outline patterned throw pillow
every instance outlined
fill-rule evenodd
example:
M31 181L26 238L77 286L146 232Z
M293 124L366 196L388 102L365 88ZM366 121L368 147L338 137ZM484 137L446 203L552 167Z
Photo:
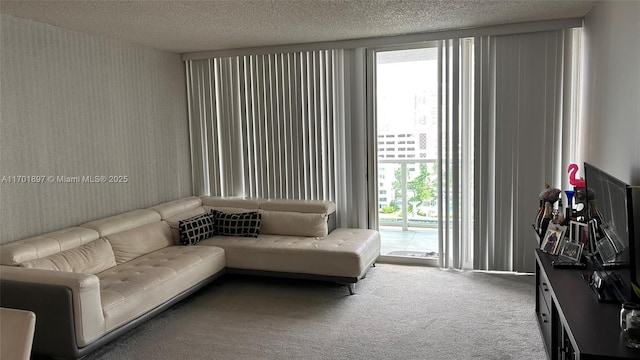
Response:
M215 221L215 231L217 235L251 237L257 237L259 233L261 225L261 215L257 212L233 213L226 213L212 209L211 213L213 214Z
M205 213L186 219L180 221L178 226L181 245L194 245L203 240L211 237L215 235L215 222L213 214L209 213Z

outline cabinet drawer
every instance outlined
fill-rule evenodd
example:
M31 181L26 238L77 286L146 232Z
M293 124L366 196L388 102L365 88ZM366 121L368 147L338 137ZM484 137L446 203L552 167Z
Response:
M548 348L552 343L552 333L551 308L551 302L547 303L543 295L543 291L542 286L538 286L538 290L540 294L538 297L538 311L537 316L545 346L547 349L547 351L549 354L551 349Z
M538 290L540 294L540 298L543 298L546 305L547 309L551 309L551 302L552 302L549 282L544 272L540 272L538 278Z

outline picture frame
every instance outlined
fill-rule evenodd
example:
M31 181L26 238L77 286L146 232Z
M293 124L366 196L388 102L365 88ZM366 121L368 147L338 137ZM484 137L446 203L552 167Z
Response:
M614 247L609 238L604 237L596 242L596 247L598 252L601 259L604 263L614 262L616 257L616 253Z
M578 262L580 261L584 244L577 242L565 241L562 245L562 247L559 253L559 256L563 261Z
M566 230L566 226L559 225L555 224L551 224L548 228L544 236L541 246L541 250L550 254L557 255L561 247L560 245L563 241L564 237L564 234Z
M574 242L583 244L583 246L588 244L590 236L589 233L589 224L581 222L571 220L569 226L570 226L569 231L569 237L573 243Z

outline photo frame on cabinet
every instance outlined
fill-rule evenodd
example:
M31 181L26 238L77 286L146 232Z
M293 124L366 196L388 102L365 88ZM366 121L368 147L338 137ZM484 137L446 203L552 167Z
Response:
M559 253L559 257L562 261L579 262L581 257L584 244L568 241L562 243L562 247Z
M589 235L589 224L575 221L570 221L569 238L572 242L584 244L582 245L585 246L588 244L590 236Z
M616 252L614 247L610 239L605 236L596 242L596 248L603 262L614 262L616 257Z
M564 240L564 234L566 230L565 226L555 224L551 224L548 228L544 236L541 247L541 250L550 254L557 255L561 248L561 244Z

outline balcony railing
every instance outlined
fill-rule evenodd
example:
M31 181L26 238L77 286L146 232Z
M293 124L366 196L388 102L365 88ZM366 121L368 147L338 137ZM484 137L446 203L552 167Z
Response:
M401 227L406 232L409 227L424 228L434 228L438 226L438 213L436 196L437 192L435 168L436 161L411 159L405 160L388 160L378 159L379 173L379 222L381 226ZM418 185L424 187L422 191L431 185L431 197L425 198L423 193L422 199L416 195ZM417 183L421 177L425 180L422 184ZM412 201L416 196L420 201Z

